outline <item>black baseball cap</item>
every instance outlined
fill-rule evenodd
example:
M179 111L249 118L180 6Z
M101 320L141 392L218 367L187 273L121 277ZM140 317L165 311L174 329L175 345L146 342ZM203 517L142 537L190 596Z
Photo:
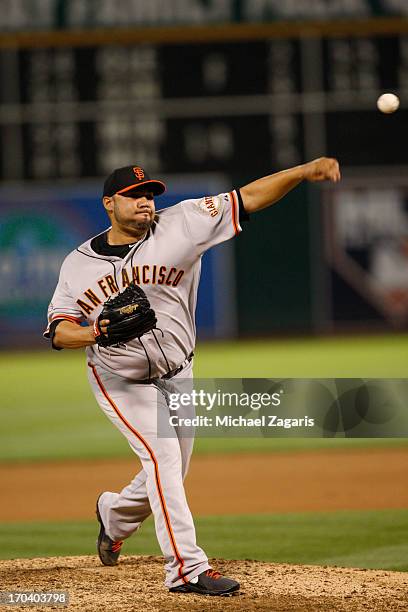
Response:
M132 196L141 191L140 187L147 185L149 190L156 196L161 195L166 189L166 185L161 181L155 179L151 179L143 168L137 165L123 167L116 169L108 176L104 183L103 197L107 196L110 197L116 194Z

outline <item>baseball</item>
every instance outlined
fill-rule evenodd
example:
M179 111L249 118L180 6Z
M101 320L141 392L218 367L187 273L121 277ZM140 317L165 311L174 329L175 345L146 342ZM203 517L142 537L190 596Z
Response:
M378 98L377 102L377 106L379 110L383 113L388 114L395 112L399 108L400 102L398 96L392 93L384 93Z

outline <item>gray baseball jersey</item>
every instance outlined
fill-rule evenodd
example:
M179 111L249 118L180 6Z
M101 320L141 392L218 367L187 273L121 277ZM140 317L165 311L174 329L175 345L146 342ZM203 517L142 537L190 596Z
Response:
M104 302L112 295L124 289L133 280L142 286L156 314L158 329L130 342L126 346L104 348L93 345L86 349L89 359L95 364L126 378L142 380L162 376L178 367L194 349L196 333L194 316L201 266L201 256L207 249L232 237L241 231L237 193L233 192L183 201L159 212L156 221L144 239L134 244L125 257L100 255L92 247L93 239L88 240L67 256L62 266L58 284L49 307L48 316L49 325L57 319L66 319L79 324L86 321L91 326L100 313ZM44 336L50 335L48 326Z

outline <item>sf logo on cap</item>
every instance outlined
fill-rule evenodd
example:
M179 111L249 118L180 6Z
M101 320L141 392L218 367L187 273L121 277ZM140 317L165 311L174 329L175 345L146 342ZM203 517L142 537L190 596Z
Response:
M133 167L133 171L138 180L142 180L144 177L145 176L144 171L141 167L137 166L135 167Z

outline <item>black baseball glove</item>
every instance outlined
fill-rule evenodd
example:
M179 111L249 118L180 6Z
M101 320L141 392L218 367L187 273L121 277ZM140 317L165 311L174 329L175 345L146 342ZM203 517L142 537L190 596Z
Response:
M105 347L120 344L124 344L136 338L140 338L141 336L154 328L157 322L154 310L150 306L149 300L141 287L132 282L125 290L107 300L104 304L103 309L98 318L94 324L94 331L96 343L101 346ZM100 322L106 319L110 321L107 327L107 335L101 331Z

